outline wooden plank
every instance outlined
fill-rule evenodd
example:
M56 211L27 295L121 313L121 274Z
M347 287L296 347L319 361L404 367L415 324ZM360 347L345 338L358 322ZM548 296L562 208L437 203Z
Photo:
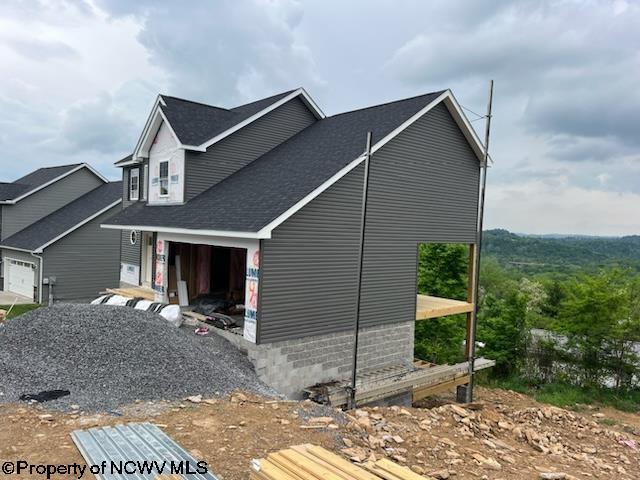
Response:
M416 320L421 320L471 312L474 308L474 304L466 301L456 300L433 296L418 294L416 301Z
M322 480L323 477L312 474L287 458L283 455L282 450L268 455L267 459L290 475L300 480L308 480L313 479Z
M321 447L313 445L304 445L306 451L313 456L321 460L334 466L357 480L380 480L364 470L341 457Z
M267 459L260 460L260 469L257 473L263 478L267 480L305 480L304 477L299 477L291 474L282 468L278 465L272 462Z
M131 298L142 298L146 300L155 301L155 293L151 290L146 288L138 287L140 288L133 287L128 288L107 288L104 292Z
M396 476L404 480L424 480L426 478L414 472L408 468L395 463L385 458L375 461L375 466Z
M356 392L356 404L362 405L400 392L428 387L447 382L463 374L467 374L469 366L467 361L452 365L443 365L421 369L417 369L409 373L374 383L361 385ZM338 386L329 390L327 395L332 406L346 405L347 397L346 391ZM495 365L494 361L482 358L478 358L475 363L475 372Z
M377 479L390 480L403 480L402 478L397 476L378 467L372 462L368 462L363 465L368 471L375 475Z
M280 452L282 456L286 458L299 467L318 478L325 480L344 480L343 476L337 474L329 468L319 462L309 458L292 449L287 449Z

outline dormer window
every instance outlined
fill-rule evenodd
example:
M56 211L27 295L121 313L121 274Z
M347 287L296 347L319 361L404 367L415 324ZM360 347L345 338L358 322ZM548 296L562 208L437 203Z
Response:
M160 193L159 191L160 196L168 196L169 192L169 161L161 161L159 164L159 181Z
M139 200L139 190L140 184L139 171L138 167L130 170L129 183L129 200L134 201Z

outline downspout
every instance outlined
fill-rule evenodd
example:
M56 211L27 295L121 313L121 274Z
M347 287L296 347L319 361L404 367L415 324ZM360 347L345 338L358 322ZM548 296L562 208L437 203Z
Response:
M372 132L368 131L366 139L366 146L364 168L360 231L359 254L356 311L354 329L353 359L352 362L352 380L350 386L347 387L349 396L348 408L353 409L356 405L356 388L358 349L359 332L360 324L361 301L363 263L365 233L367 206L368 189L371 153L372 137Z
M42 255L38 255L30 251L30 255L39 260L38 265L39 273L38 296L38 303L42 305L42 300L43 278L43 259Z
M469 349L470 353L469 364L469 382L467 392L467 402L473 402L474 376L475 366L476 344L477 318L479 308L478 293L479 289L480 267L483 229L483 222L487 173L488 169L490 130L492 114L493 84L493 79L489 83L489 97L487 109L485 134L484 157L481 167L482 179L479 198L478 218L476 238L476 253L474 273L474 306L470 328L470 333L469 337L471 344Z

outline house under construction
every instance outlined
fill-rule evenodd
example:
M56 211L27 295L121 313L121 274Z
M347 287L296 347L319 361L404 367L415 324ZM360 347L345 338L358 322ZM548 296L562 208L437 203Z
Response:
M472 258L476 253L479 190L484 149L450 90L441 91L326 117L303 88L228 109L163 96L157 99L133 154L119 162L125 186L124 209L102 227L122 230L121 287L134 287L159 301L192 304L201 296L217 296L233 303L243 327L221 333L247 352L262 380L285 394L297 397L307 390L336 404L346 403L353 366L356 310L359 304L357 403L365 403L409 392L416 398L470 381L469 362L444 366L414 365L414 323L445 315L467 314L469 336L474 303L473 270L470 274L469 297L464 301L417 295L417 256L420 243L460 243L469 245ZM370 153L361 277L359 273L365 162ZM488 367L492 362L478 359L476 369ZM367 132L373 134L370 149L366 150ZM473 342L467 341L467 359Z

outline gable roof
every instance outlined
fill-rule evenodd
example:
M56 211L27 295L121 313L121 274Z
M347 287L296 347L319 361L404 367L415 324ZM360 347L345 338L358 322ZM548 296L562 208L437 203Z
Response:
M98 187L75 200L0 242L0 248L16 249L39 253L50 244L62 238L104 212L120 203L122 195L122 181L107 183Z
M211 235L268 238L274 228L363 161L366 133L371 130L374 140L373 153L430 109L442 102L455 112L457 103L449 90L433 93L335 115L316 122L219 183L182 205L166 206L149 206L141 202L130 206L105 223L104 227L165 231L183 231ZM459 109L461 129L472 139L471 143L478 158L482 159L482 146Z
M162 122L166 122L179 147L187 150L204 151L211 145L249 124L292 99L300 97L317 118L324 118L324 115L304 89L300 88L285 92L253 102L228 109L187 100L165 95L159 95L156 101L132 155L130 160L124 159L116 162L116 166L124 166L135 163L147 156L151 144Z
M0 183L0 204L13 204L25 197L32 194L41 189L64 178L69 175L83 168L87 168L104 182L108 180L100 174L89 165L85 163L77 163L68 165L40 168L12 182Z
M169 96L161 95L164 102L161 108L181 144L199 146L217 135L240 123L255 114L294 92L288 91L267 98L231 109L226 109Z

